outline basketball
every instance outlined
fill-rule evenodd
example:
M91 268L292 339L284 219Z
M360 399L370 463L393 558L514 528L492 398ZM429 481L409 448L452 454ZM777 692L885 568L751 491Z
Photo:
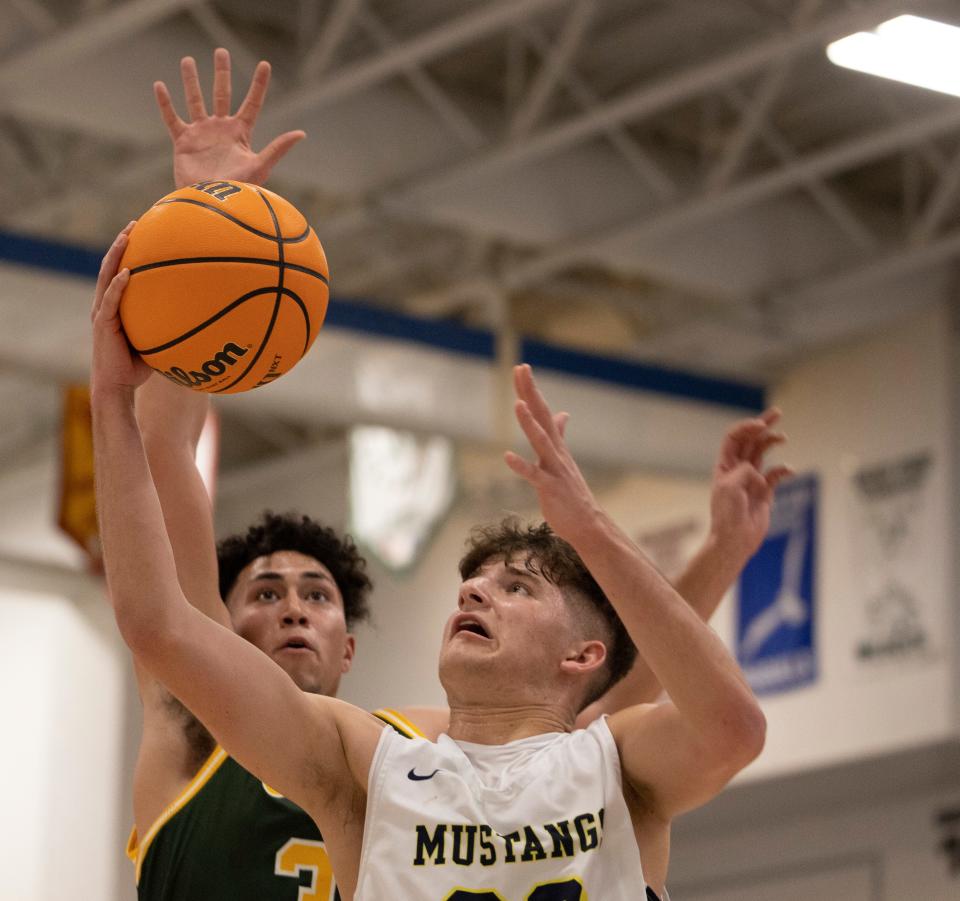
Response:
M131 271L119 312L129 341L149 366L169 379L190 389L216 394L237 393L268 384L290 370L310 348L322 324L328 301L328 265L318 238L301 213L285 199L264 188L235 181L209 181L182 188L160 199L140 218L131 233L121 264Z

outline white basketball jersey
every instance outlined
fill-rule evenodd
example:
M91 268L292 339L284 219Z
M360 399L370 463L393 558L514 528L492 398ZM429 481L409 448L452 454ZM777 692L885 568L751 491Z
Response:
M605 719L596 720L589 728L571 733L549 733L496 746L457 742L442 734L436 744L424 739L407 739L385 728L371 766L361 862L355 901L383 901L390 898L418 901L635 901L645 897L645 885L638 848L622 792L619 754Z

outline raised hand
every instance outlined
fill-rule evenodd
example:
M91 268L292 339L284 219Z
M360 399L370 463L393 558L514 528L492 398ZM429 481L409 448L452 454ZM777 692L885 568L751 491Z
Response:
M585 522L587 518L599 512L597 504L565 442L564 432L568 416L564 413L553 414L536 385L529 365L514 366L514 383L516 395L515 412L519 423L537 457L533 464L512 451L505 452L505 461L512 470L531 484L537 493L544 519L558 535L569 540Z
M779 465L764 469L764 457L769 449L786 441L784 434L774 428L782 415L777 408L770 408L756 418L742 420L734 424L724 437L713 472L713 484L711 498L711 531L719 543L744 562L758 549L768 531L775 487L794 472L789 466Z
M271 74L270 64L264 60L258 63L246 96L236 113L231 116L231 65L229 51L219 47L214 54L213 115L207 113L195 61L191 56L181 59L181 76L189 121L182 120L174 108L168 88L161 80L154 83L155 98L174 147L174 178L178 188L208 179L230 179L263 185L273 168L293 146L306 136L301 130L290 131L277 136L260 152L253 151L251 144L252 133L266 96Z
M93 329L93 351L91 371L91 387L94 392L116 389L135 389L149 378L152 370L131 347L124 332L119 314L119 303L129 278L129 269L116 272L135 222L130 222L119 234L104 257L99 272L91 314Z

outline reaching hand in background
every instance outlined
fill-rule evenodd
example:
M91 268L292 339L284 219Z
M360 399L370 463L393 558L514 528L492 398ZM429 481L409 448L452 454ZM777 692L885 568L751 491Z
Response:
M768 532L775 487L794 472L789 466L777 465L764 469L764 457L769 449L786 441L784 434L774 428L782 415L778 409L772 407L756 418L742 420L734 424L725 435L713 472L713 484L711 498L711 530L717 540L743 563L756 552Z

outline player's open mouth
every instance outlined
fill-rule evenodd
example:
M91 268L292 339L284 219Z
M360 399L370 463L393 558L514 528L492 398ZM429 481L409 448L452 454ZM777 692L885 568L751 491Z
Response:
M301 639L290 639L279 648L280 651L290 652L294 653L301 652L308 652L312 651L311 646L305 641Z
M454 625L453 632L454 636L466 633L474 635L484 639L491 639L487 630L479 620L468 616L460 616Z

